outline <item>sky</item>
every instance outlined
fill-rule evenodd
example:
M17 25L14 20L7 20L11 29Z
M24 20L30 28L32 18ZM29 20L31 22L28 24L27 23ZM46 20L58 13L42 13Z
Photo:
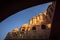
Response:
M29 23L29 20L33 17L39 14L47 9L47 8L50 4L51 3L46 3L44 4L43 4L31 7L18 12L13 15L10 16L6 19L0 23L0 40L4 40L5 36L6 38L7 33L11 31L15 28L17 27L20 28L21 26L22 25L26 23L30 24Z

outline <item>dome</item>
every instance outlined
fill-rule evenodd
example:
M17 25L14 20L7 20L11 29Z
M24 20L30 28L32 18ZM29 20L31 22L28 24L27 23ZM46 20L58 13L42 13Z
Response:
M20 31L19 30L18 28L14 28L13 31L14 32Z
M30 30L30 25L26 23L27 24L23 24L20 29L20 30L24 30L25 31Z
M22 27L29 27L29 24L25 23L27 24L23 24Z

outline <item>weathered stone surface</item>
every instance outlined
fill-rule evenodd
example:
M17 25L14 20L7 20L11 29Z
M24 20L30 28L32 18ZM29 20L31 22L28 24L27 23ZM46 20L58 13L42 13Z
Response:
M30 19L30 23L28 24L23 24L20 29L16 28L12 30L14 31L10 32L9 31L6 37L5 40L17 40L30 39L42 39L46 40L44 39L48 40L50 31L52 18L53 14L53 11L50 10L54 10L55 5L54 1L47 9L47 10L36 16ZM51 8L53 9L50 9Z

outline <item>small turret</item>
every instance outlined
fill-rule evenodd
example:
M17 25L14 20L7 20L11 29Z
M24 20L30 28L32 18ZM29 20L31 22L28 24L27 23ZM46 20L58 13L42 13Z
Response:
M17 28L15 28L11 31L14 32L18 32L20 30Z

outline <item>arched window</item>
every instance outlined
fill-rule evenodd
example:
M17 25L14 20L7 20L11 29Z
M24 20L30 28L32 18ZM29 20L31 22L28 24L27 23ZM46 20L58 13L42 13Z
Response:
M36 30L36 27L34 26L33 25L32 30Z
M46 29L46 25L41 25L41 29Z
M22 31L25 31L23 28Z

